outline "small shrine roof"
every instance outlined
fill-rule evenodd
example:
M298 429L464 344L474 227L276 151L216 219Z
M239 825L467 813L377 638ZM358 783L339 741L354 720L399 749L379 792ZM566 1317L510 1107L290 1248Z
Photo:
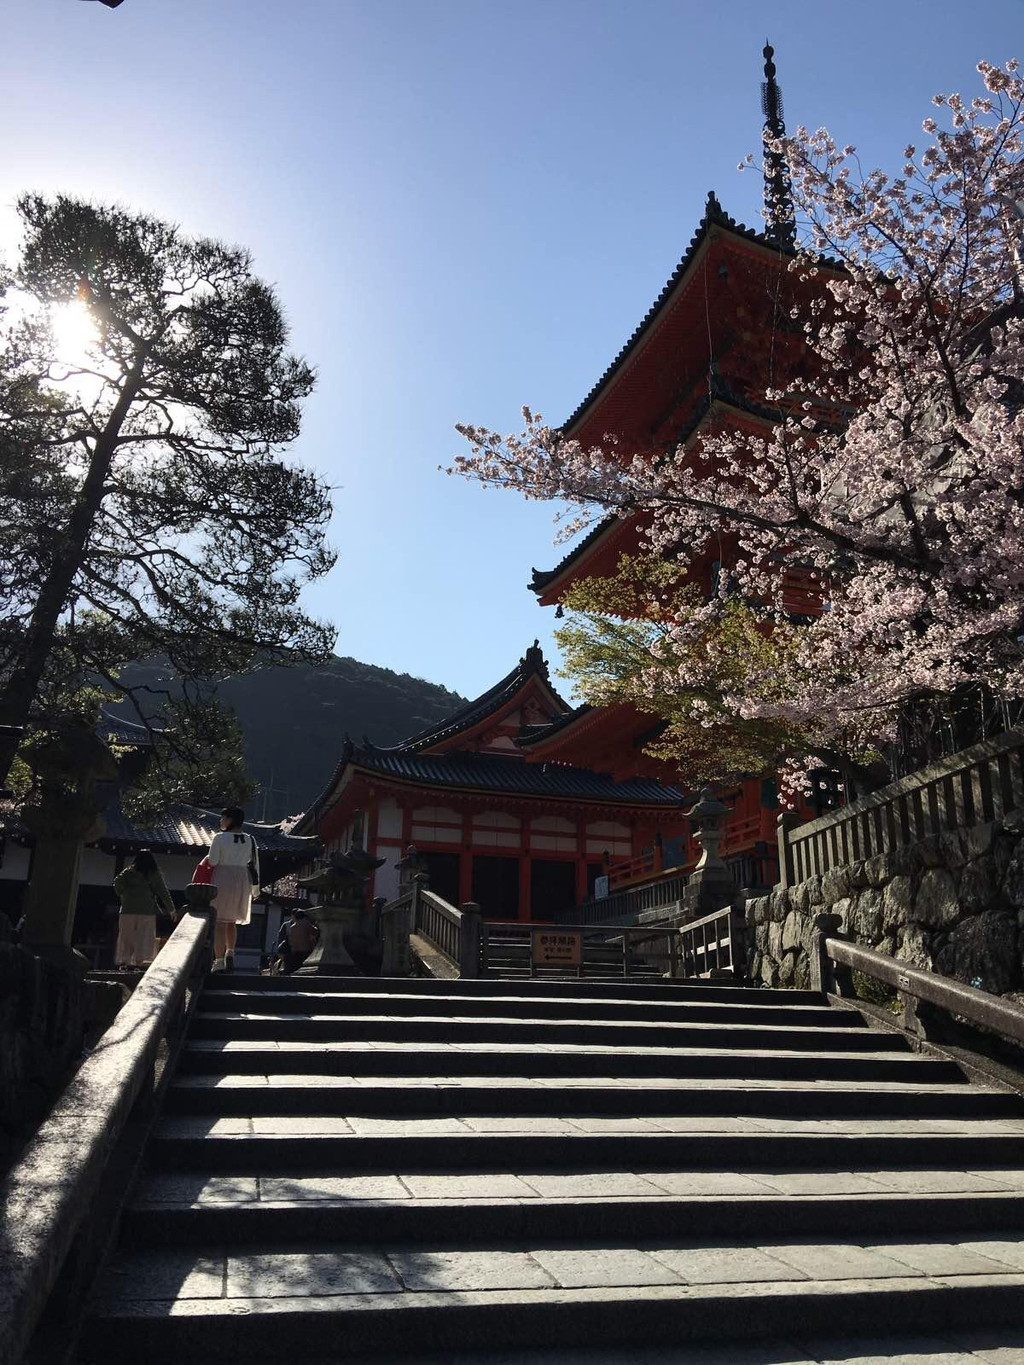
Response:
M536 640L511 671L492 687L454 713L388 750L374 750L380 752L418 752L450 739L478 724L510 701L535 677L542 681L555 704L563 711L568 712L571 708L550 683L547 662Z
M141 827L130 821L118 804L105 812L106 832L95 842L101 847L112 845L160 850L184 849L205 850L220 827L220 813L185 805L176 805L169 808L166 814L150 826ZM260 853L279 853L312 854L318 841L313 837L296 836L284 833L278 826L246 821L242 828L253 837Z

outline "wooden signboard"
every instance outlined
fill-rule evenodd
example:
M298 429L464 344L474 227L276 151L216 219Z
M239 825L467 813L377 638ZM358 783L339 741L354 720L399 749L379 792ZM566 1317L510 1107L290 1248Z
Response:
M577 932L537 932L532 935L533 966L557 966L580 967L582 962L582 935Z

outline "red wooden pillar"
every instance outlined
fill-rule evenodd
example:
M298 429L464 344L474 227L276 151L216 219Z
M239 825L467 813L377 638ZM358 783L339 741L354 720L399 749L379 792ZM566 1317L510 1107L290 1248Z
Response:
M524 847L520 855L519 876L519 895L518 918L527 921L531 919L531 862L528 849Z
M366 836L364 846L365 850L376 858L377 854L376 850L378 826L378 807L376 791L370 793L366 821ZM375 881L377 869L374 869L369 881L367 892L368 901L371 901L375 893Z
M459 857L459 905L473 900L472 876L473 872L473 857L472 852L464 847L461 851Z
M577 825L577 846L575 894L577 904L581 904L587 897L588 872L586 850L586 820L578 820Z

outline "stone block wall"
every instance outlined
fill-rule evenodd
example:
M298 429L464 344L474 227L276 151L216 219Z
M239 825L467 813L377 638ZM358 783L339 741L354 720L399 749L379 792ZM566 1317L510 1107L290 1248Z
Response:
M841 915L844 930L858 943L997 994L1018 993L1024 984L1024 818L1018 817L945 834L832 870L789 888L778 886L769 894L746 902L751 979L766 986L808 987L809 983L808 949L815 915L825 912Z

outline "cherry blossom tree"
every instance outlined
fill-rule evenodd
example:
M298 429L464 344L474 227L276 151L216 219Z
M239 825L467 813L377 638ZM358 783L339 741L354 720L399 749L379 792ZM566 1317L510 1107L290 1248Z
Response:
M937 94L921 147L905 146L898 174L861 170L855 148L803 128L770 148L787 157L801 238L789 268L813 292L795 320L803 323L808 366L801 385L767 395L778 416L766 434L716 433L655 463L609 442L587 449L524 408L525 430L505 437L479 426L459 426L471 449L452 468L483 483L568 503L575 513L570 533L598 515L641 516L651 553L692 574L712 536L734 547L713 591L678 595L639 659L630 686L653 702L691 687L686 671L699 651L722 667L693 692L680 719L702 726L730 717L785 737L786 757L804 767L837 750L862 758L892 740L900 714L914 702L982 683L997 696L1024 696L1024 266L1024 83L1013 60L1002 67L979 63L983 89L975 98ZM721 647L722 632L739 610L752 616L777 647L751 650L747 668ZM783 565L809 573L823 609L796 626L783 603Z

